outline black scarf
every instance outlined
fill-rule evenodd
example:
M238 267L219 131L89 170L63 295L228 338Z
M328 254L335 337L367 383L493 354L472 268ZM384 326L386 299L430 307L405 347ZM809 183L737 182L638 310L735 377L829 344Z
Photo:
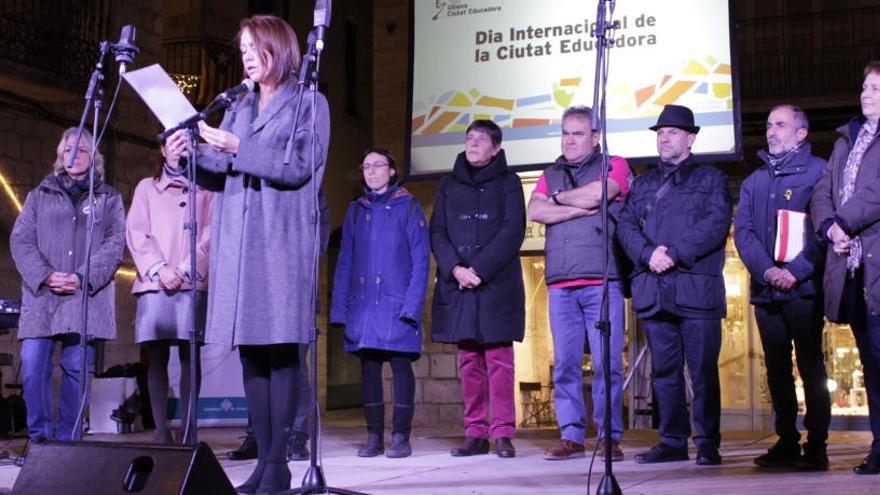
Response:
M83 195L87 194L89 189L88 176L78 180L71 177L66 173L56 175L59 184L71 200L74 205L78 204L82 198Z

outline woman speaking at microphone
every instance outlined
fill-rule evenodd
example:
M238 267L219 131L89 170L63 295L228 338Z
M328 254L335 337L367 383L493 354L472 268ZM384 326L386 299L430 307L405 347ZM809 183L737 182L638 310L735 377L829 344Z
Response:
M320 188L329 140L329 111L325 97L302 92L295 79L301 60L295 31L284 21L276 16L258 15L241 20L237 38L246 76L258 84L256 90L239 99L227 111L219 128L200 125L201 136L206 141L197 148L197 165L210 171L226 175L223 190L215 195L212 226L206 342L238 346L243 370L244 388L258 446L258 461L252 474L237 490L241 493L272 493L289 488L291 476L286 460L287 430L294 416L293 398L298 387L299 345L308 342L316 311L312 290L317 277L311 261L315 252L318 209L315 192ZM297 129L289 163L285 163L285 152L292 129ZM168 138L170 147L187 136L181 131Z

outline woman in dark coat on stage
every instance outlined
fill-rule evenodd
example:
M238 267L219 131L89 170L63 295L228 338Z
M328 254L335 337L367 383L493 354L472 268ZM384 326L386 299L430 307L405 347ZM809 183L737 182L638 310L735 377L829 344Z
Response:
M880 475L880 61L874 60L865 67L863 84L860 96L862 115L837 129L839 135L823 174L813 191L811 203L811 218L818 235L826 240L827 248L824 281L825 315L829 321L849 324L853 332L862 365L868 404L869 420L873 438L869 453L862 462L853 468L858 475Z
M494 439L498 457L512 457L516 455L511 440L515 432L514 377L513 341L523 340L525 321L525 300L519 252L525 233L525 205L520 178L508 168L504 152L501 148L501 129L489 120L477 120L470 125L467 132L466 150L458 155L451 175L441 179L430 224L431 246L438 265L432 312L432 341L458 344L463 397L465 404L464 417L466 441L451 453L454 457L488 453L490 437ZM492 409L492 424L487 423L490 404Z
M361 359L364 410L368 434L366 445L357 452L360 457L372 457L384 453L393 459L411 455L409 440L414 409L415 380L411 362L419 358L422 348L422 327L421 320L429 268L429 249L428 232L424 214L416 198L398 184L398 177L393 156L387 149L371 148L365 152L360 165L366 194L350 204L343 224L341 252L336 269L330 323L345 326L344 348ZM384 408L382 370L385 361L390 363L394 379L394 399L392 444L386 453L384 447Z
M104 165L100 152L92 149L92 135L87 131L83 132L78 149L74 146L77 128L69 128L62 134L52 172L27 196L21 213L15 222L10 238L11 255L22 278L22 303L18 334L21 344L21 370L27 407L27 425L31 440L70 440L80 405L79 389L82 378L80 344L82 298L83 285L89 289L87 363L92 366L95 339L114 339L116 335L114 275L123 257L125 220L121 194L103 181ZM62 372L56 422L52 379L53 357L57 343L61 348L58 364ZM91 210L96 214L90 258L89 281L83 280L88 217ZM94 205L88 205L88 170L90 159L95 161ZM68 168L70 154L76 155Z

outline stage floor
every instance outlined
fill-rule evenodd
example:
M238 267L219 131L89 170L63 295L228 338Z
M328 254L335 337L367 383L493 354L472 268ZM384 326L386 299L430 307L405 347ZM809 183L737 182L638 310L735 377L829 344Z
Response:
M415 428L413 441L414 455L406 459L359 458L355 454L365 435L358 411L334 411L328 415L323 447L324 472L329 485L374 494L404 495L453 494L515 494L522 493L585 494L590 458L551 462L543 459L542 454L555 440L555 430L521 430L515 442L517 458L501 459L492 454L467 458L452 458L448 452L461 441L459 429ZM657 440L654 431L626 431L623 444L627 460L614 464L614 474L624 494L678 494L682 493L741 494L774 494L795 492L799 495L844 493L848 495L878 493L880 476L856 476L850 469L866 455L871 435L866 432L833 432L830 439L831 470L823 473L806 473L793 470L765 470L756 468L751 459L767 450L775 439L769 432L725 432L722 443L723 465L713 467L696 466L693 461L640 466L631 460L633 455L646 449ZM232 462L226 459L225 452L238 446L242 430L235 428L207 428L200 430L200 438L213 448L232 483L237 485L249 475L255 461ZM7 458L0 461L0 493L8 493L20 471ZM150 432L121 435L94 435L86 438L103 441L136 442L150 439ZM299 484L309 462L290 462L295 484ZM604 465L598 457L593 468L591 493L595 493ZM24 439L15 439L3 448L17 456L24 443Z

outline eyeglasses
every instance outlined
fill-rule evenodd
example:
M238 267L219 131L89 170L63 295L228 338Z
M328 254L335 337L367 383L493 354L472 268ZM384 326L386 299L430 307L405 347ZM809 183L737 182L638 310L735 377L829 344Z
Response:
M384 167L388 167L389 165L388 163L380 162L373 163L362 163L359 167L362 171L371 170L375 170L380 169Z

